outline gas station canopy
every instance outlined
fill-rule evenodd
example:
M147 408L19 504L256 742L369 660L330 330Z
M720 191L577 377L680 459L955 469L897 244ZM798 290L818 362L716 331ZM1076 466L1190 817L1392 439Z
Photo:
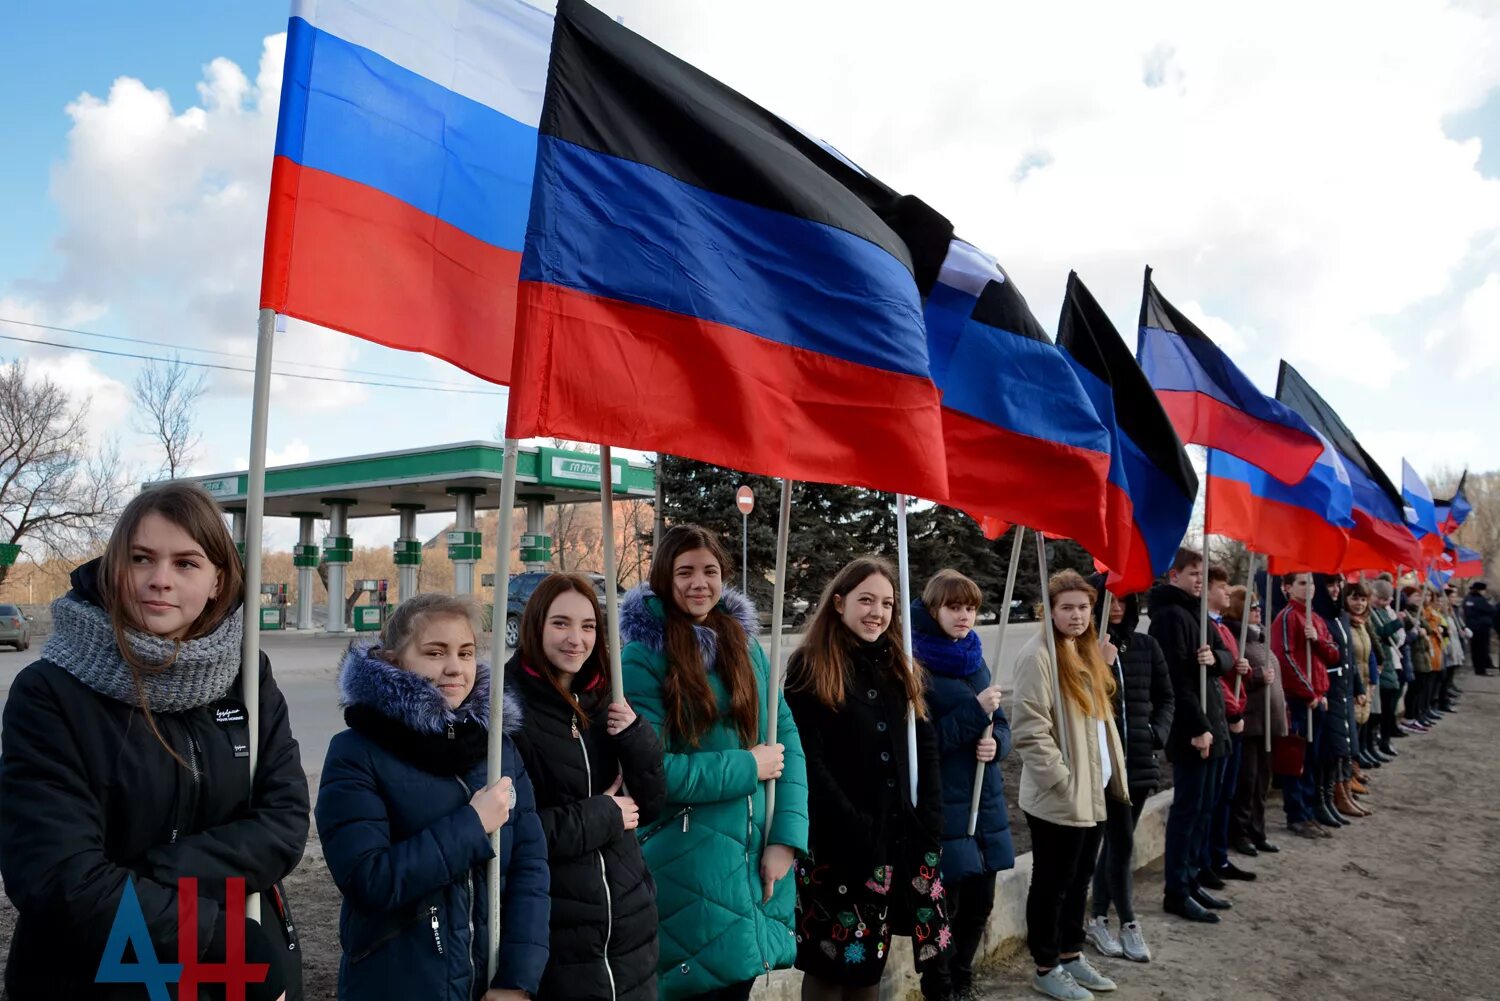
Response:
M475 507L498 507L504 445L498 442L471 441L430 447L283 466L266 470L265 516L290 517L321 510L327 497L350 503L348 517L390 516L396 505L420 505L427 512L452 511L457 505L455 494L476 490ZM533 499L553 503L591 502L599 500L599 456L544 446L521 446L518 456L517 504ZM654 497L654 470L645 462L617 457L613 461L613 486L616 497ZM247 470L193 478L228 511L243 510L248 490Z

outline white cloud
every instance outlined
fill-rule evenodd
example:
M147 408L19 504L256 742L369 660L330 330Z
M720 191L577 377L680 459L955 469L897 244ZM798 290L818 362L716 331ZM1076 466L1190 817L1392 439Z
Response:
M1459 373L1461 379L1468 380L1477 375L1488 374L1500 361L1500 274L1491 273L1484 282L1465 296L1458 318L1458 351L1461 362Z
M132 407L130 387L98 370L88 355L71 352L29 358L28 375L31 380L49 379L66 394L75 407L87 407L88 439L96 445L127 427ZM133 450L126 452L129 459Z

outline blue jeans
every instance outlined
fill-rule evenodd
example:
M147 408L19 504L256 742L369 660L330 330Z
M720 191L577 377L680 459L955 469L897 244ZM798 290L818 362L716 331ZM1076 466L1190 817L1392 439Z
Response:
M1202 866L1214 806L1217 802L1219 782L1223 772L1222 759L1186 757L1173 763L1173 799L1168 816L1165 843L1165 898L1180 899L1190 896L1198 887L1197 875Z
M1296 778L1284 777L1282 788L1288 825L1313 820L1313 808L1319 793L1317 785L1320 768L1324 728L1322 724L1323 710L1314 710L1311 740L1308 740L1308 703L1287 697L1290 736L1298 736L1304 738L1304 758L1302 774Z
M1229 840L1230 818L1243 762L1243 733L1230 733L1229 754L1222 758L1223 768L1219 794L1213 813L1209 840L1205 857L1205 865L1214 870L1222 868L1229 863L1228 844Z

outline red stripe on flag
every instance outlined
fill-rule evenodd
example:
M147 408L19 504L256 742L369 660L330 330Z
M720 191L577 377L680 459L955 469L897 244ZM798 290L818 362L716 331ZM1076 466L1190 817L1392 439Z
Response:
M1229 453L1258 466L1285 483L1294 484L1304 479L1323 451L1319 440L1273 422L1262 421L1245 412L1204 393L1178 390L1157 390L1157 396L1183 443L1204 445Z
M519 325L525 333L518 345L507 432L515 437L552 436L668 452L746 471L818 482L832 482L932 497L945 493L946 475L942 450L932 447L942 435L937 389L925 379L864 366L774 341L704 319L599 297L546 283L521 283Z
M942 436L947 456L948 492L941 502L982 519L986 516L1033 528L1058 537L1076 539L1092 552L1103 552L1107 536L1102 506L1099 502L1109 467L1109 455L1019 434L945 407L942 412Z
M1314 513L1295 506L1256 496L1247 483L1211 475L1207 480L1208 532L1237 539L1256 552L1271 554L1295 563L1298 569L1333 573L1343 565L1348 544L1347 533Z
M437 356L481 378L508 385L513 349L513 326L520 253L492 246L373 188L278 157L274 160L263 269L261 307L391 347Z

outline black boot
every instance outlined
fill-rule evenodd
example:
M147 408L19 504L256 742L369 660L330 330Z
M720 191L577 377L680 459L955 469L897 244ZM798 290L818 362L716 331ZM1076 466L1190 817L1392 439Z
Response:
M1381 753L1392 759L1399 757L1399 753L1390 742L1390 738L1383 736L1378 746Z
M1332 780L1320 774L1316 792L1313 812L1314 818L1318 823L1328 829L1336 830L1350 823L1338 815L1332 804Z

